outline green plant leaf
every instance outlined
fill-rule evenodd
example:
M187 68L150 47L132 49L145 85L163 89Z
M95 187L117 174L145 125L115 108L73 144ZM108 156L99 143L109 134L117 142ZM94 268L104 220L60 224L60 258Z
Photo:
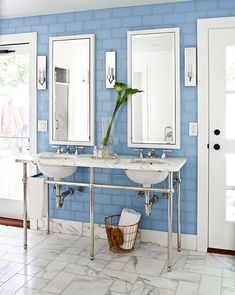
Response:
M127 85L124 83L119 82L115 82L114 87L118 94L119 95L121 96L122 92L123 92Z
M122 99L122 103L126 103L129 95L135 95L133 94L144 92L141 90L129 88L127 88L125 93Z

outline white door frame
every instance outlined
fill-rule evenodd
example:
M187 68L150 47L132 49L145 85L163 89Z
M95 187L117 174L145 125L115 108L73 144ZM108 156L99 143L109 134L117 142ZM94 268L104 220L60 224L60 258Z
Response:
M30 121L29 130L29 135L31 140L30 145L30 153L34 155L37 151L37 123L36 125L37 119L37 86L36 82L37 72L37 35L36 31L31 33L15 34L4 35L0 35L0 45L10 45L22 43L26 43L29 44L30 60L30 78L29 82L30 94L30 106L29 123Z
M224 17L222 18L200 19L197 23L198 53L198 198L197 202L198 206L197 221L197 250L200 251L206 252L208 247L209 223L209 151L207 147L209 140L209 86L209 58L208 54L209 50L209 30L218 28L228 28L235 27L235 17Z

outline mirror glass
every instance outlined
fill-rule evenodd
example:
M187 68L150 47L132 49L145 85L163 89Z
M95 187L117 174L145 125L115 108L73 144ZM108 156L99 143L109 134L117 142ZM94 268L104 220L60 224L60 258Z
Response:
M59 143L68 145L72 144L93 145L93 124L94 120L93 116L93 90L94 62L93 58L94 54L94 35L81 35L83 36L61 37L51 38L51 79L52 83L51 88L51 143Z
M144 91L134 95L129 100L128 110L129 136L129 146L138 147L145 147L160 148L162 147L179 148L179 86L179 34L178 28L173 29L153 30L129 32L128 40L129 60L128 70L129 84L132 88L137 88Z

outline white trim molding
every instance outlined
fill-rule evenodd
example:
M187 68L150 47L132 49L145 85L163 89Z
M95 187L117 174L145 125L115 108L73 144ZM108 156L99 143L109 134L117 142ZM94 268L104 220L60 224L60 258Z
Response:
M74 221L68 220L54 219L50 219L50 226L51 232L61 233L68 234L83 236L88 237L90 236L90 224L85 222ZM151 230L141 229L138 237L138 241L146 242L158 244L158 245L163 247L167 247L167 232L157 231ZM196 235L192 235L182 234L182 243L183 249L196 250L196 244L197 239ZM46 218L41 220L30 220L30 228L34 230L38 230L37 229L45 231L47 230L47 222ZM95 238L107 239L105 229L105 225L101 224L95 224ZM177 234L173 232L173 247L177 248Z
M202 19L198 20L197 25L198 55L198 196L197 233L197 250L200 251L206 252L208 247L208 228L209 208L208 204L209 200L209 155L207 146L209 143L209 124L208 120L209 114L209 56L209 33L210 29L221 28L228 28L235 27L235 17L218 18Z

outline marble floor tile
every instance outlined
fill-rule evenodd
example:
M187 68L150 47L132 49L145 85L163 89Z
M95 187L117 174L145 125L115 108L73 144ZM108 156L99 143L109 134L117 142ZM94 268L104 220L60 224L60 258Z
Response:
M235 279L233 278L225 278L225 276L222 280L222 287L234 289L234 293L235 291Z
M199 284L200 283L196 283L180 281L177 288L175 295L196 295L198 294Z
M18 272L18 273L31 276L34 276L39 273L42 269L42 267L38 267L33 265L28 265L24 266L24 268Z
M129 294L131 289L132 289L133 285L133 284L127 281L119 280L115 280L111 287L110 286L110 291L113 292L120 292L122 294Z
M55 261L55 260L51 262L44 268L38 273L37 272L36 277L44 278L46 279L50 279L50 280L54 278L58 273L66 267L67 263L59 261Z
M223 269L223 277L231 278L235 280L235 271L232 271L227 269Z
M109 262L110 261L99 259L98 259L94 258L96 259L90 261L87 265L92 269L97 271L101 271Z
M235 290L233 289L226 288L222 288L221 293L221 295L234 295L235 294Z
M104 278L93 278L81 276L79 277L78 277L69 284L61 294L64 295L92 295L104 295L109 289L113 282L112 280ZM78 292L79 289L79 294Z
M199 295L207 295L211 294L216 295L220 295L221 293L221 278L212 276L204 275L202 277L200 286L199 291Z
M1 260L6 260L6 261L19 263L26 264L30 264L35 258L28 255L26 253L22 255L23 254L9 253L4 254L6 255L1 256Z
M129 294L132 295L168 295L173 295L176 293L172 290L171 290L164 288L165 289L155 287L147 284L144 282L140 280L138 280L133 287Z
M131 284L135 283L138 277L138 274L134 273L130 273L125 271L111 270L105 269L100 273L99 277L109 278L113 280L119 280L131 283Z
M161 288L164 289L164 288L168 290L176 290L177 286L177 281L166 278L156 276L148 275L140 275L140 276L137 281L140 281L146 285L152 286L157 288Z
M24 268L24 265L22 264L10 262L6 262L8 263L3 267L0 270L0 281L2 282L6 282L21 270Z
M206 256L204 255L188 255L186 261L186 263L191 264L193 264L204 265L205 263Z
M187 264L186 262L184 269L184 271L195 273L203 274L207 275L218 276L222 276L222 268L218 267L213 267L200 265L194 264Z
M142 257L132 256L126 264L125 267L125 271L132 272L139 274L155 275L160 274L165 264L165 261L160 260L154 261L153 259Z
M68 264L64 269L64 271L70 273L83 276L97 277L100 273L100 271L92 269L92 268L86 265L70 264Z
M57 294L60 294L69 284L76 276L76 275L70 273L64 272L66 271L62 271L56 275L43 289L45 291Z
M54 295L54 293L50 293L45 291L33 289L25 287L22 288L18 291L15 293L13 294L16 295Z
M33 289L40 290L44 288L49 282L49 280L40 278L33 277L32 279L25 284L25 287Z
M174 269L170 272L166 272L161 275L161 277L170 279L184 281L198 283L200 282L201 276L200 274L188 272L182 271L178 271Z
M18 290L26 283L32 278L24 275L18 274L17 274L10 279L4 284L0 287L0 294L8 295L12 295L13 294Z

